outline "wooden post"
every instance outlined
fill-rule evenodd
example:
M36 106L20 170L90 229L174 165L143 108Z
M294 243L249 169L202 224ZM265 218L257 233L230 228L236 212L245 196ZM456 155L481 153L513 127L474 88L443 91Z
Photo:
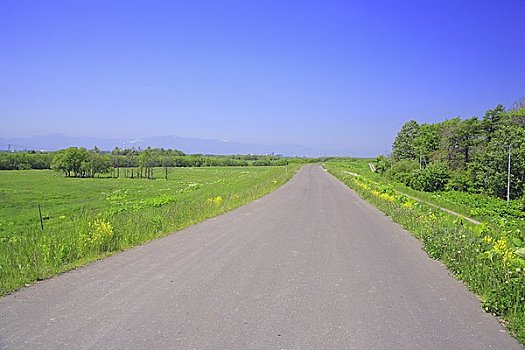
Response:
M41 207L39 204L38 207L39 215L41 227L42 232L44 230L43 221L42 215L41 212Z

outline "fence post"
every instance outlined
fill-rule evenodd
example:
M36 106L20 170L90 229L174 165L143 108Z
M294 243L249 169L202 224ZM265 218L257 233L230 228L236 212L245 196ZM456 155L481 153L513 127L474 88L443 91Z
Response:
M39 203L38 206L39 215L41 227L42 232L44 230L43 221L43 220L41 212L41 207Z

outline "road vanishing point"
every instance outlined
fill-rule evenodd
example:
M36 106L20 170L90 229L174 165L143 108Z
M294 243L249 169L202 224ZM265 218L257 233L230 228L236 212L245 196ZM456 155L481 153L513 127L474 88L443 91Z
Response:
M245 206L170 235L20 290L0 299L0 348L15 349L386 349L524 349L506 331L495 317L483 311L478 300L464 285L453 278L442 264L428 257L417 240L389 218L361 199L352 191L318 165L309 165L302 168L289 182L272 193Z

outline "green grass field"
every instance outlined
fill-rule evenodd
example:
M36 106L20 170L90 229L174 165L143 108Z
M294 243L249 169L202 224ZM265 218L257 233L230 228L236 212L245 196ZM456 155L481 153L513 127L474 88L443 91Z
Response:
M49 170L0 171L0 295L32 282L44 278L107 255L150 240L235 208L270 192L287 181L295 172L299 165L285 167L264 167L176 168L171 171L167 180L160 178L155 180L114 178L65 178ZM42 208L44 230L41 230L38 205ZM162 170L158 169L158 176L162 177Z

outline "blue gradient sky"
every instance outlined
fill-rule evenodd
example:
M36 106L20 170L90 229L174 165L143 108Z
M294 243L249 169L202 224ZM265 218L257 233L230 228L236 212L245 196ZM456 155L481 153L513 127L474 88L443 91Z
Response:
M129 137L172 135L265 143L296 143L323 149L351 149L356 155L372 155L387 150L400 126L409 119L431 122L453 117L478 115L500 103L508 106L525 94L525 0L475 1L169 1L0 1L0 137L14 137L61 132L74 136Z

